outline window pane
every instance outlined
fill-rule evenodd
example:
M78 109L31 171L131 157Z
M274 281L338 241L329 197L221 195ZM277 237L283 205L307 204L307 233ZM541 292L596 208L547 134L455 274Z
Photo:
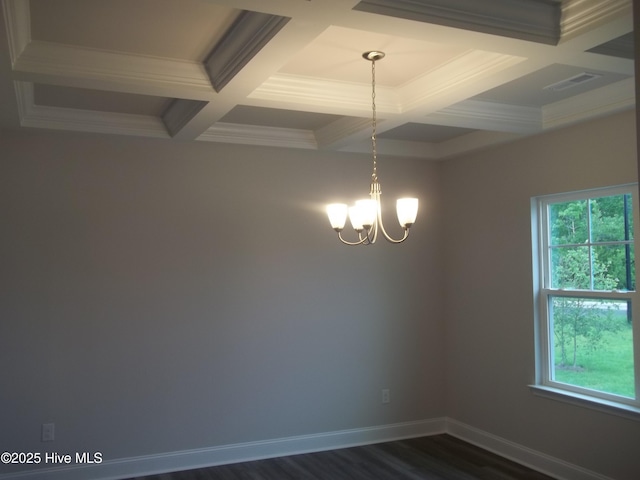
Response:
M631 208L631 195L615 195L617 196L602 197L591 200L591 224L592 242L622 241L632 239L633 237L633 230Z
M550 244L557 245L581 243L585 243L589 238L587 227L587 200L578 200L578 201L550 204L549 210Z
M605 246L594 246L593 251L594 285L594 289L599 290L635 290L635 263L633 245L607 245Z
M611 300L587 298L553 296L550 300L549 308L552 361L552 380L558 382L626 397L635 398L632 330L630 302L626 300Z
M557 247L551 249L551 288L578 289L591 289L591 274L589 254L590 249L587 245L583 247Z

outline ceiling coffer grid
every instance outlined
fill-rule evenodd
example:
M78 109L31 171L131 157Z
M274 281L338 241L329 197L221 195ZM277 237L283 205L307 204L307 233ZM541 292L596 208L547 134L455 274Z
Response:
M384 50L387 55L379 70L378 105L380 154L412 155L437 160L537 132L634 107L633 29L631 0L556 0L329 0L322 2L279 0L161 0L111 0L107 6L99 0L60 0L54 3L43 0L2 0L0 85L4 108L1 125L89 131L180 139L367 152L370 140L368 67L360 56L365 50ZM180 46L172 46L167 34L180 38ZM113 18L128 19L113 26Z

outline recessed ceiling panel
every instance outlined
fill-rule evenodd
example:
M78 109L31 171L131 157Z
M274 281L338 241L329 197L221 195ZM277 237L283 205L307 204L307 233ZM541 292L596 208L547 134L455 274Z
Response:
M103 112L135 114L153 116L161 116L171 100L170 99L151 96L94 90L57 86L41 84L34 84L34 101L36 105L77 109Z
M397 87L427 72L464 53L466 49L371 32L331 26L293 57L280 71L282 73L350 82L367 83L371 81L371 63L361 57L365 51L380 50L386 53L385 59L376 62L376 78L378 83L391 87Z
M554 64L478 95L474 99L523 106L540 107L628 78L628 75L619 74L592 69L566 65ZM582 83L577 83L575 87L562 89L545 88L563 81L586 74L595 74L596 78L590 81Z
M388 139L421 142L437 143L441 142L464 135L473 131L472 129L445 126L414 123L408 123L387 131L378 135L379 138Z
M589 52L612 56L622 58L630 59L630 60L634 59L635 44L634 39L634 33L633 31L627 34L590 49Z
M234 108L221 119L221 122L283 128L288 128L306 130L314 130L322 127L340 118L341 116L318 113L246 106L239 105Z
M31 34L34 40L82 46L99 49L197 61L203 61L237 16L239 11L199 0L35 0L30 0Z

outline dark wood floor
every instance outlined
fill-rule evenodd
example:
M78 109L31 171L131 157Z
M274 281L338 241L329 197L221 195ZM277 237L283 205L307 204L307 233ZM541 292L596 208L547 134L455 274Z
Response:
M308 454L304 454L165 474L142 477L133 480L291 480L295 479L324 480L517 480L553 480L548 476L541 474L448 435L447 434Z

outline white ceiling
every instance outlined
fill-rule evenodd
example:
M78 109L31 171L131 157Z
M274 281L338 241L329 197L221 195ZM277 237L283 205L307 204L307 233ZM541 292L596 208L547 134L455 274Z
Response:
M0 27L0 126L82 131L203 141L365 152L370 150L371 120L371 64L360 56L367 50L382 50L387 56L376 64L376 97L380 153L440 160L465 152L634 107L632 0L279 0L3 0ZM545 87L585 73L595 74L595 79L557 92Z

